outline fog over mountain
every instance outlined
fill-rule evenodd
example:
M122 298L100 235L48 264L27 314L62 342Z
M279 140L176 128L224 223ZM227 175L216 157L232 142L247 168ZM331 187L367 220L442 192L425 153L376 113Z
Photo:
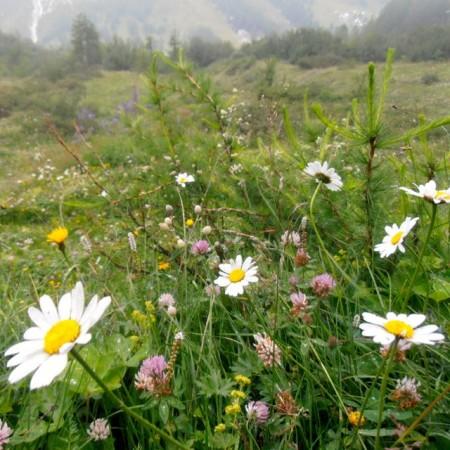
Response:
M144 40L151 35L156 46L165 47L172 33L176 32L180 39L197 36L227 40L235 44L273 32L281 32L294 27L319 25L329 27L345 23L350 26L359 26L378 13L387 0L192 0L0 0L0 31L18 33L44 45L57 45L67 42L70 37L70 30L73 19L78 13L83 12L94 22L102 37L107 39L116 34L124 38Z

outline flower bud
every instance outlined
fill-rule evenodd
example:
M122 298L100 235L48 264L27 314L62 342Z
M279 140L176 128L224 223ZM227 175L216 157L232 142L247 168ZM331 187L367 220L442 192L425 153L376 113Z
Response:
M194 208L194 210L195 214L200 215L202 212L202 207L200 205L196 205Z

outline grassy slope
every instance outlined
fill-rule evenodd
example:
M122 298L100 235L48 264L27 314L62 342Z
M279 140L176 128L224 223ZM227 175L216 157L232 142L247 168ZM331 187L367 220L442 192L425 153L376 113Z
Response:
M277 63L275 86L275 94L284 96L278 102L287 105L294 117L302 114L304 93L308 92L310 102L320 101L326 111L331 112L337 120L345 117L349 110L351 98L355 97L364 98L364 86L365 66L360 64L351 66L306 70L284 63ZM419 114L423 113L430 119L448 114L450 107L450 76L447 63L413 63L397 62L394 67L394 72L387 104L388 115L393 128L411 126ZM144 76L128 72L104 72L99 76L85 82L86 94L80 105L95 107L100 115L106 117L114 115L117 105L131 98L135 87L142 97L146 97L146 84ZM230 70L230 63L219 63L210 68L209 73L220 90L230 97L230 102L243 100L254 103L265 69L265 62L256 62L247 67ZM11 186L11 180L27 177L34 171L36 165L31 157L33 153L40 152L43 158L49 157L58 161L70 161L57 146L48 143L28 146L21 136L21 145L13 149L0 148L0 156L5 163L0 168L0 186ZM0 120L0 134L14 135L21 132L14 115ZM26 83L22 80L2 79L0 85L5 88ZM430 85L425 85L422 81L422 77L428 74L436 74L439 81ZM239 94L232 94L232 88L238 88ZM3 196L7 195L8 189L2 189ZM238 62L233 62L231 66L239 66Z

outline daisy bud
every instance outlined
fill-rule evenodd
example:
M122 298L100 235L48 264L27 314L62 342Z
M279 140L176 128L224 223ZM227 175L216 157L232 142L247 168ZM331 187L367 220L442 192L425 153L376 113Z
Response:
M186 245L185 241L181 239L178 239L176 244L178 249L184 248Z
M203 233L201 234L208 235L212 232L212 227L208 225L204 227L203 228L201 231Z
M90 425L87 433L92 440L97 441L101 441L106 440L110 436L111 432L110 427L106 419L101 418L93 421Z
M200 205L196 205L194 208L194 210L195 214L200 215L202 212L202 207Z
M131 232L129 232L128 235L127 234L130 250L133 252L137 252L137 244L133 233Z

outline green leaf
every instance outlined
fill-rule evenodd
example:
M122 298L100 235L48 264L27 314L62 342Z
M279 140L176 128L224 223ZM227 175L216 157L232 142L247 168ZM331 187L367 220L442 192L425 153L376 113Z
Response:
M230 433L215 433L211 439L211 447L220 449L224 449L235 446L239 440L239 436L234 435Z

